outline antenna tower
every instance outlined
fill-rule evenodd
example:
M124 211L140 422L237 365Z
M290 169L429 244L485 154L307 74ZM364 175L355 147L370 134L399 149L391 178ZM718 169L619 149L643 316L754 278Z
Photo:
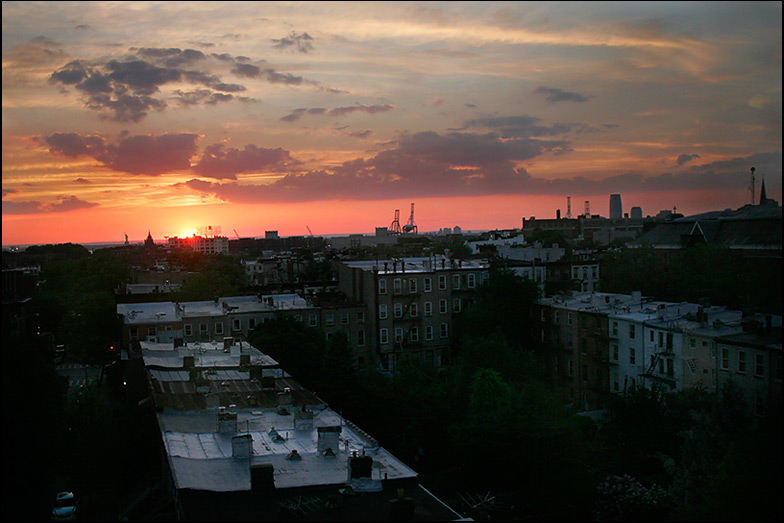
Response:
M395 211L395 216L393 221L390 225L388 229L391 232L395 234L400 234L401 232L399 217L400 212L398 208Z
M403 227L403 231L407 233L412 233L416 234L418 232L418 228L414 222L414 202L411 205L411 213L407 224Z
M572 218L571 207L571 197L567 197L567 210L566 217L567 219L571 219Z
M585 216L586 218L590 218L590 202L586 200L585 203Z

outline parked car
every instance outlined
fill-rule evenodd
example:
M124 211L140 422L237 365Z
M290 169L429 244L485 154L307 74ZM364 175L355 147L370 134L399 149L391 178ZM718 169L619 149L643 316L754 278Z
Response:
M57 494L52 508L52 520L76 520L77 503L73 492L64 491Z

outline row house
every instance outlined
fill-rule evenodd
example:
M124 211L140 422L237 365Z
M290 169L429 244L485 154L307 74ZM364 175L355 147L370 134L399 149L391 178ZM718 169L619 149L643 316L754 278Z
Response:
M244 339L258 324L280 316L290 316L314 326L319 325L319 310L301 296L294 294L266 295L219 298L212 301L141 303L118 304L116 311L121 318L123 327L122 338L124 347L129 347L134 341L147 341L161 343L172 343L178 339L188 342L218 340L228 337Z
M375 261L346 261L338 264L339 290L350 300L364 304L367 311L368 330L367 342L374 350L376 363L382 370L393 371L397 362L404 356L413 355L420 357L438 367L448 364L455 317L468 306L475 288L489 278L490 265L486 260L455 260L443 255Z
M602 409L609 394L624 394L638 386L668 392L696 388L718 392L727 380L736 382L744 392L750 414L760 415L781 403L781 354L780 333L781 317L768 316L763 327L754 325L738 311L698 304L657 302L643 298L639 293L624 295L600 293L576 293L570 297L555 297L539 300L540 346L548 356L550 374L555 390L582 410Z

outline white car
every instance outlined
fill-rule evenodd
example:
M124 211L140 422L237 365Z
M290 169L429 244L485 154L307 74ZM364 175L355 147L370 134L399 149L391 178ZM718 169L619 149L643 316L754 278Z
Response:
M52 520L76 520L76 501L73 492L59 492L56 496L52 509Z

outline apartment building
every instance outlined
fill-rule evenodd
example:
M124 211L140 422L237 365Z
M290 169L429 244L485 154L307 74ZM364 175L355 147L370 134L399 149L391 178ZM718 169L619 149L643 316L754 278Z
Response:
M658 302L643 297L639 294L576 293L572 296L546 298L539 302L540 345L547 359L554 388L581 410L592 410L603 406L608 394L624 394L634 388L641 387L669 392L697 388L718 392L731 379L743 390L751 415L762 415L781 403L781 316L751 316L724 308L698 304Z
M319 326L320 311L307 300L296 294L263 295L220 298L211 301L142 303L118 304L116 310L122 321L122 338L124 347L128 347L135 341L172 342L176 339L181 339L186 342L220 340L226 337L245 339L257 325L275 317L289 316L313 326Z
M367 311L367 342L374 350L375 363L383 370L392 371L401 357L411 355L422 357L437 367L448 364L455 317L467 306L476 287L489 278L490 265L486 260L456 260L444 255L383 260L341 262L338 268L339 290L350 300L364 304Z

